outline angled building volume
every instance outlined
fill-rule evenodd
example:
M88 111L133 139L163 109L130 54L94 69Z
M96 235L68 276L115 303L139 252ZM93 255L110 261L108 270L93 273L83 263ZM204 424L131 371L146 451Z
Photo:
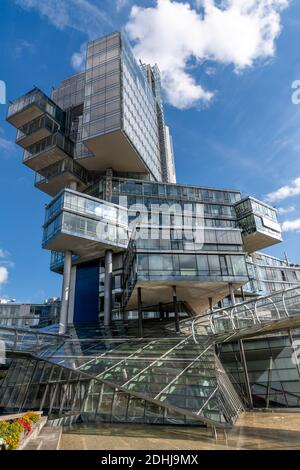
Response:
M277 265L280 275L277 287L266 290L267 279L261 280L260 262L271 259L257 252L282 241L276 210L252 197L242 197L239 191L177 184L172 138L164 116L158 67L137 62L123 33L115 33L88 44L85 70L62 81L49 97L37 87L10 104L7 119L17 130L17 142L24 150L23 163L35 172L35 186L51 197L46 209L43 231L43 248L51 252L50 269L62 275L62 290L59 326L40 334L44 348L40 346L30 358L18 357L22 349L17 340L11 348L12 360L0 389L0 408L8 410L25 407L43 409L51 416L81 413L85 418L109 421L200 424L224 427L232 425L246 405L239 388L234 387L220 361L228 362L232 371L231 357L224 346L220 357L216 357L215 344L208 332L208 314L215 309L223 320L225 308L258 295L281 291L284 283L293 290L300 280L300 268ZM31 395L14 381L14 370L27 370L34 391ZM13 390L23 399L15 405L4 390ZM192 321L203 317L204 321L192 334ZM54 389L47 381L57 376ZM67 395L62 385L66 380L69 386ZM32 344L22 347L32 354Z

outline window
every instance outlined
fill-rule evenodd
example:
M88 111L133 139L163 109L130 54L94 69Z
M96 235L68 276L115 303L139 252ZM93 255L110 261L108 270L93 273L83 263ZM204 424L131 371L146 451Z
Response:
M234 275L241 276L247 276L247 269L244 256L231 256L231 259L233 270Z
M181 272L185 273L185 271L196 271L196 259L195 255L181 255L179 256L180 268Z
M208 275L209 271L208 261L208 257L205 255L197 255L197 268L201 276L202 275Z
M219 257L216 255L209 255L208 258L210 273L212 275L216 275L220 274L220 268Z

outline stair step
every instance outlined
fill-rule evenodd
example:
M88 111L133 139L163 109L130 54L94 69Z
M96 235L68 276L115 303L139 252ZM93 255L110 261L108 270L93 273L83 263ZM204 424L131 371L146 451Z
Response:
M24 448L23 450L40 450L42 444L42 440L38 438L34 438L36 439L31 439L28 443Z
M62 433L62 427L51 427L45 426L40 432L37 438L30 439L30 440L24 448L23 450L58 450Z
M58 450L61 438L62 432L62 428L60 427L44 427L39 436L40 439L41 437L41 445L38 450Z

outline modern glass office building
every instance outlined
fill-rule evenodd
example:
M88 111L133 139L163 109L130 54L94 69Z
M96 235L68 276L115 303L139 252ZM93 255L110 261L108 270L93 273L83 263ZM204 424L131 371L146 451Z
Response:
M80 414L87 419L101 419L107 421L196 424L230 427L244 406L241 381L232 383L220 360L233 372L232 359L234 348L217 354L208 317L216 310L222 317L229 298L232 306L240 299L274 291L269 279L274 277L279 288L297 286L300 270L269 257L256 252L281 241L281 232L275 209L251 197L245 197L235 190L177 184L172 139L165 121L158 66L138 63L125 36L118 32L88 43L85 70L62 81L49 97L37 87L9 105L7 120L17 128L17 143L24 148L23 163L36 172L35 186L50 196L43 228L43 248L51 252L50 269L63 276L59 325L49 330L36 332L37 338L24 333L26 341L20 345L16 331L13 343L7 342L11 352L11 361L0 390L0 409L11 410L27 407L42 409L51 415ZM204 319L204 326L191 332L194 319ZM262 265L272 259L272 273ZM23 349L32 354L30 358L19 357ZM237 326L231 313L231 328ZM23 388L29 379L32 387ZM14 399L8 389L19 399Z

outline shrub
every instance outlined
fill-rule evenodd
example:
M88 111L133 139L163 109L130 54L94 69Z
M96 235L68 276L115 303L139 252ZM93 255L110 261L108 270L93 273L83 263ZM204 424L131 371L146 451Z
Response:
M9 426L10 426L10 423L5 421L0 421L0 438L4 439L7 434Z
M20 440L21 433L19 432L10 432L5 438L5 442L8 447L8 450L16 450L18 447Z
M40 415L38 413L32 412L31 411L27 413L21 418L25 421L29 421L29 423L37 423L40 419Z
M16 420L6 421L0 421L0 450L13 450L17 449L20 443L21 436L24 431L27 435L31 430L33 424L37 423L40 419L40 414L33 412L28 412L20 418Z

